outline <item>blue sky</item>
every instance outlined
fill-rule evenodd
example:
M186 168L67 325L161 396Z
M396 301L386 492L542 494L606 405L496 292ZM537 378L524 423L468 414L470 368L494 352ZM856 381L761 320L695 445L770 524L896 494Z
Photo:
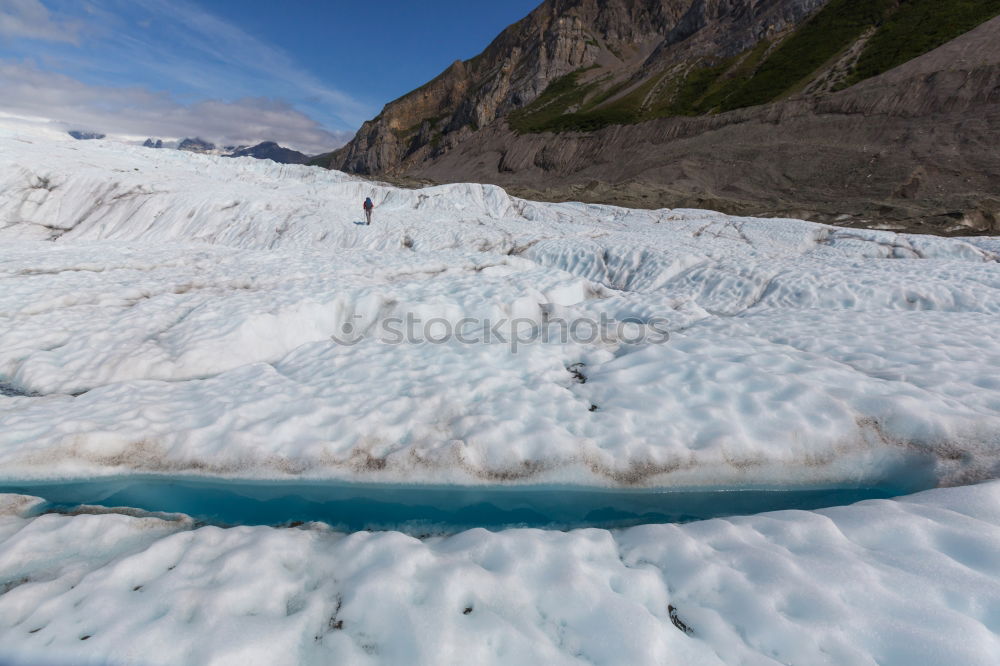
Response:
M433 78L456 59L468 59L480 51L505 27L529 13L540 0L476 2L454 0L353 2L329 0L0 0L0 113L33 118L63 129L86 129L134 138L153 136L170 139L198 135L224 145L272 139L307 152L318 152L343 142L365 120L376 115L385 103Z

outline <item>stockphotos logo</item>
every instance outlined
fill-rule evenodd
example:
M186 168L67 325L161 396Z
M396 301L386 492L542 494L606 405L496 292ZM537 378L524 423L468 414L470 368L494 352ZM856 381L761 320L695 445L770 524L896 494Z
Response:
M456 342L469 345L484 344L506 344L515 354L519 347L540 343L619 344L663 344L670 340L667 320L660 318L643 319L629 318L622 320L613 319L602 313L599 317L566 319L548 316L543 317L541 321L529 318L497 319L466 317L456 320L439 317L423 319L411 313L367 322L361 314L354 314L343 323L332 337L337 344L351 346L370 338L387 345L420 344L445 344Z

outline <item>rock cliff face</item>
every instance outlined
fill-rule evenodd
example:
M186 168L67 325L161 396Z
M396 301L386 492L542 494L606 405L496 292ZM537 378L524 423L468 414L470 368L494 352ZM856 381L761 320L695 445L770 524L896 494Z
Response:
M411 182L479 181L500 184L524 195L555 200L570 199L653 207L700 206L744 214L797 216L824 221L946 233L1000 232L1000 158L993 147L1000 141L1000 23L1000 0L824 0L547 0L526 18L507 29L475 59L455 63L432 82L391 103L344 148L318 159L323 166Z
M419 168L419 177L435 182L466 180L499 184L517 194L541 200L576 200L642 207L698 207L748 215L787 216L840 224L959 235L1000 232L1000 92L1000 21L999 17L948 44L887 73L830 95L801 98L701 117L664 119L584 133L520 135L499 123Z
M625 84L634 88L667 66L703 57L726 57L742 52L762 39L797 23L826 0L695 0L604 0L547 0L526 18L508 28L475 59L456 62L434 80L386 106L380 116L364 124L353 141L333 155L328 165L360 174L394 174L443 153L486 126L537 99L556 80L583 69L589 80L601 79L605 87Z
M328 165L361 174L393 174L440 155L482 128L537 99L554 81L583 69L589 81L600 79L604 90L617 86L633 88L669 67L707 57L714 59L736 55L764 39L800 22L826 0L568 0L566 0L547 0L528 16L503 32L479 56L467 61L457 61L434 80L387 105L379 116L363 125L354 140L333 155Z

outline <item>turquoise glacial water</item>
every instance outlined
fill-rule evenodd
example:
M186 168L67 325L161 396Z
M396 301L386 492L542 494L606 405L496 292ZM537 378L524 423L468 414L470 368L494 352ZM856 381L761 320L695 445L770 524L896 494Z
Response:
M369 485L331 482L279 482L135 477L57 482L1 482L0 491L40 496L49 502L41 510L66 510L82 505L133 508L152 512L183 513L205 523L224 525L283 525L314 521L347 531L395 529L414 534L452 533L475 527L497 530L513 527L564 529L587 527L615 528L652 523L674 523L787 509L810 510L899 495L903 489L871 488L768 490L619 490L550 486L461 487Z

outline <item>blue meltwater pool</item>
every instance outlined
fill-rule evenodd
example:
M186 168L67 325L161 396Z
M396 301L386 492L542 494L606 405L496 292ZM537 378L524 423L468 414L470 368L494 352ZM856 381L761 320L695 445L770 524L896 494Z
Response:
M809 510L904 494L913 489L859 488L777 490L736 490L596 489L554 486L457 487L371 485L329 482L212 480L196 478L131 477L60 482L0 482L0 492L35 495L48 501L40 510L67 510L83 505L131 508L154 512L182 513L212 525L284 525L314 521L347 531L392 529L414 534L450 534L477 526L492 530L518 527L565 529L584 527L616 528L651 523L672 523L787 509Z

